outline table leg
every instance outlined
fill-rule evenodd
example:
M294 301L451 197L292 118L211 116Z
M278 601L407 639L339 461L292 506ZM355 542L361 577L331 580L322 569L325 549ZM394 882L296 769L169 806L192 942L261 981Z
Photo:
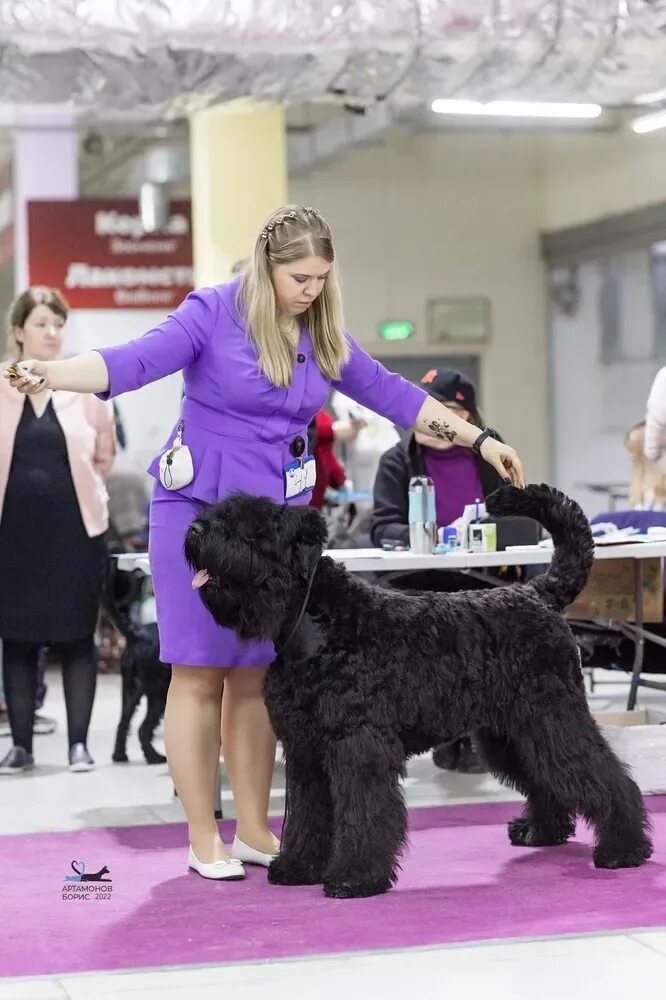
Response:
M216 792L215 815L215 819L222 819L223 815L221 795L222 773L222 765L218 763L218 768L216 782Z
M633 711L636 705L638 690L641 683L641 671L643 666L645 641L643 633L643 589L644 579L642 559L636 558L634 562L635 617L636 632L634 637L635 645L635 651L630 688L627 706L627 711Z

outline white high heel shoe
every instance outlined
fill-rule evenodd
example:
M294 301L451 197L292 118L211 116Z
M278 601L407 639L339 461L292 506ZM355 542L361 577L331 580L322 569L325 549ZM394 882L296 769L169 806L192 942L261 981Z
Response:
M232 850L234 857L247 864L262 866L268 868L272 860L277 856L278 852L270 854L260 852L250 847L243 842L236 836L233 841Z
M241 880L245 878L245 872L241 860L235 857L233 857L226 861L221 860L210 863L199 862L190 844L188 859L188 865L189 869L193 870L203 877L214 880Z

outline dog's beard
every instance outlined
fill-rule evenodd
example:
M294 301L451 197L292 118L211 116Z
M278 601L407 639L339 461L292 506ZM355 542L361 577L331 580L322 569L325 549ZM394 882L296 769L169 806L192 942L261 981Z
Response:
M287 508L264 498L237 495L214 505L192 522L185 539L184 555L193 572L192 585L217 623L236 632L241 639L257 641L277 641L286 624L299 591L297 583L311 566L313 557L320 555L326 538L325 522L313 508Z

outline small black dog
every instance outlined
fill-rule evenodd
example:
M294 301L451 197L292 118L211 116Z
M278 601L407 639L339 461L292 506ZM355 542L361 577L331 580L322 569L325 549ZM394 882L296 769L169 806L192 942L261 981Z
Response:
M143 585L143 574L139 571L128 572L119 570L115 559L110 558L103 600L104 611L127 642L122 659L122 711L117 729L112 761L120 763L128 763L127 742L130 724L141 700L145 696L147 703L146 713L138 731L138 737L146 762L151 765L165 763L167 758L153 747L154 732L165 711L167 694L172 670L160 660L158 631L155 624L136 625L132 620L131 611Z
M523 490L505 486L486 500L491 516L522 515L540 521L552 534L556 550L548 572L527 584L455 593L401 593L365 584L322 552L326 539L323 518L311 508L280 506L264 499L237 495L211 507L191 524L184 550L204 602L217 621L247 639L275 640L278 654L266 677L265 696L270 718L286 754L288 809L280 854L270 865L268 879L275 884L323 884L326 895L338 897L368 896L388 890L396 882L399 856L406 840L406 810L400 783L407 758L474 731L482 754L495 774L527 796L523 814L509 824L509 839L516 846L561 845L573 835L577 815L583 815L595 828L594 864L600 868L640 867L651 855L649 824L640 790L602 736L587 706L576 643L562 613L585 585L593 558L593 541L586 517L576 503L546 486L530 486Z

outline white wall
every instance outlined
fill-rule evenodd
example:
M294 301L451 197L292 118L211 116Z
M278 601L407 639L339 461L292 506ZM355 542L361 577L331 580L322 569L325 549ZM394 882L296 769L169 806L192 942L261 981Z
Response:
M481 395L485 417L523 454L531 480L548 476L547 429L546 308L542 265L537 254L542 202L540 150L532 136L416 133L395 130L384 145L352 152L330 167L290 181L290 198L319 208L331 222L342 269L348 325L356 337L372 352L387 355L391 347L377 338L377 324L384 319L411 319L418 326L414 340L392 346L395 352L436 353L425 340L426 301L432 296L487 295L492 300L493 326L491 342L480 350L482 357Z
M599 262L590 262L580 269L582 300L578 314L570 319L553 312L551 330L551 367L554 425L552 429L553 481L582 502L587 512L594 514L608 508L607 500L580 487L581 482L630 481L630 465L623 443L624 433L636 422L643 419L648 391L660 362L649 359L654 319L647 251L624 254L618 263L622 290L622 320L627 343L626 360L606 365L601 358L601 333L598 305L600 275ZM666 134L638 136L626 129L616 133L549 137L540 141L543 166L542 229L549 230L572 226L666 201Z
M167 438L179 415L182 389L182 377L179 373L143 388L140 392L126 394L118 398L117 403L127 434L127 452L118 459L124 467L144 472ZM149 310L120 310L73 310L68 321L65 351L69 354L124 343L143 334L164 319L164 312Z
M581 300L576 316L566 317L553 308L551 330L551 364L553 395L553 482L580 501L589 515L608 510L607 499L586 489L583 484L630 481L630 463L623 441L626 430L643 418L648 391L658 366L652 361L646 361L652 350L653 317L648 276L648 252L636 251L622 255L617 262L617 272L621 285L621 325L627 359L607 364L602 360L602 342L598 303L601 275L599 263L591 261L580 268Z
M666 132L638 136L625 127L618 132L549 136L540 141L543 170L543 198L540 227L545 230L567 227L639 208L666 200Z

